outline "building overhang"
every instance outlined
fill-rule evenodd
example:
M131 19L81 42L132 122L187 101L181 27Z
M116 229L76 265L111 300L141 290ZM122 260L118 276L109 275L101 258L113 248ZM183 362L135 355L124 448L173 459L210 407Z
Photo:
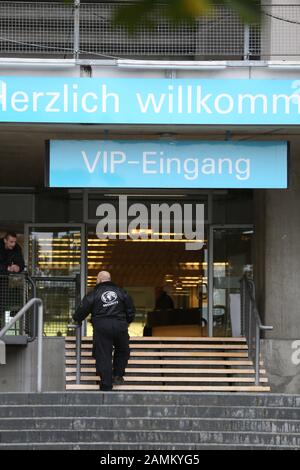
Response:
M81 66L98 67L110 67L134 69L142 69L147 70L151 69L162 70L223 70L227 68L260 68L284 70L300 70L300 61L280 60L222 60L200 61L195 60L191 61L177 60L156 60L116 59L60 59L16 57L0 57L0 68L37 68L61 69Z

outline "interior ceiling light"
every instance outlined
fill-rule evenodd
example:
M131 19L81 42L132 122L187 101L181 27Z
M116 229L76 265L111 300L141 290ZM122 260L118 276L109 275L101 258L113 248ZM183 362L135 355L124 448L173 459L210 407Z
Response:
M141 193L136 194L132 193L133 194L121 194L107 193L109 194L104 194L104 197L117 197L124 196L132 198L149 197L153 199L155 199L159 197L168 198L168 199L171 198L177 197L175 198L181 197L179 198L184 198L188 197L187 194L154 194L156 193L148 194L139 194Z

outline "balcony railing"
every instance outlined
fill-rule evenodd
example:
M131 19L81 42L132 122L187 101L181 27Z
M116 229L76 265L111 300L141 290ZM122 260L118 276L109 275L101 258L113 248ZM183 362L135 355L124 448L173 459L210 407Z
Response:
M24 2L2 1L0 5L0 55L8 57L25 56L29 57L88 58L92 59L119 58L143 58L189 60L252 60L266 59L273 60L285 58L292 60L298 59L300 55L300 5L264 5L261 25L245 26L236 13L222 5L217 6L215 12L199 18L193 24L186 22L175 24L162 15L162 7L158 6L152 17L154 26L151 30L141 23L135 33L131 34L123 26L115 26L112 20L120 3L116 2L87 3L76 1L68 3L60 2Z

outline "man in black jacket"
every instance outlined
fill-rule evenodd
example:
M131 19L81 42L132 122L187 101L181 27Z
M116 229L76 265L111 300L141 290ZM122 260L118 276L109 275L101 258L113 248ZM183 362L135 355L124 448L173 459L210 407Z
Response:
M21 248L17 243L17 237L16 233L12 232L7 232L5 236L0 241L0 273L6 273L4 274L13 273L18 273L23 271L25 266Z
M5 322L5 311L8 307L10 300L9 292L8 288L9 284L7 275L10 274L19 273L23 271L25 266L21 248L17 243L17 237L16 233L12 232L7 232L4 238L0 239L0 329L4 326ZM20 308L22 306L20 303ZM15 296L17 295L15 292Z
M120 385L124 382L123 376L127 365L130 353L129 345L128 324L134 320L135 312L135 308L131 298L124 290L116 286L111 280L110 274L106 271L101 271L98 275L97 280L97 284L93 291L86 295L77 309L73 317L76 322L81 323L91 312L92 316L93 332L94 350L96 361L96 369L101 379L100 389L104 391L112 390L112 384ZM112 365L112 353L114 345L114 356Z

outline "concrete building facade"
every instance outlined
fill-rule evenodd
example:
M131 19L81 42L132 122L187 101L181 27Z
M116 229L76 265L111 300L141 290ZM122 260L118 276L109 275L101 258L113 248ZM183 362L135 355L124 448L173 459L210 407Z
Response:
M269 112L262 113L266 119L261 121L260 111L252 120L241 114L241 122L212 122L207 120L184 123L176 120L163 123L151 122L104 122L99 118L97 122L60 120L58 111L51 122L33 122L19 113L21 119L6 117L3 97L0 116L0 231L15 230L20 234L29 271L34 275L49 275L51 265L34 264L32 242L35 233L45 234L60 229L76 229L81 235L81 260L85 259L85 269L56 270L56 276L80 274L82 295L92 283L94 278L92 253L88 261L88 251L95 232L97 203L111 201L117 196L114 188L90 188L78 187L52 188L45 185L46 141L61 140L141 141L246 142L272 142L287 141L289 145L287 188L258 187L234 189L230 187L164 188L121 188L118 194L129 194L133 201L157 200L170 201L184 199L205 201L205 247L202 256L195 256L194 262L202 262L201 285L211 284L215 290L214 279L218 277L210 263L217 263L225 258L210 258L209 251L216 242L215 253L221 252L225 245L230 258L230 242L226 241L232 230L240 230L244 241L247 227L251 232L251 261L259 310L263 323L274 326L262 339L263 351L272 389L276 392L300 393L300 312L299 287L300 265L299 247L300 215L299 209L300 195L300 112L293 104L284 102L275 121ZM90 18L96 12L100 2L75 3L75 11L81 14L79 23L66 8L53 2L58 9L64 8L64 14L69 22L57 27L56 31L45 29L45 40L42 47L34 49L38 37L23 27L23 36L17 40L13 33L18 26L6 22L7 42L3 40L0 60L1 80L8 84L14 79L30 78L44 87L42 79L96 80L117 79L127 85L126 79L152 81L171 80L174 85L181 80L201 84L221 80L223 94L229 94L228 84L235 80L244 80L250 87L257 83L257 94L261 93L259 84L288 84L287 95L298 94L300 64L298 55L300 6L292 6L286 1L272 1L264 10L264 20L258 33L257 28L244 26L229 13L218 11L225 24L219 36L213 18L203 18L197 24L199 35L187 27L180 29L180 41L174 42L174 30L162 37L145 31L145 38L127 39L119 31L111 34L116 39L109 49L109 28ZM127 273L123 284L131 288L143 311L150 309L152 300L146 300L147 285L129 284ZM56 14L47 2L36 2L36 8L28 5L27 18L37 21L42 10L48 8L48 23ZM67 24L72 24L69 35L73 40L63 48ZM102 11L107 21L110 9L115 2L107 2ZM3 2L11 19L15 2ZM64 384L61 374L56 376L57 388L63 390ZM7 391L4 366L1 366L3 391ZM19 96L20 102L15 101L15 107L28 104L24 97ZM102 267L113 269L113 261L110 257ZM196 295L192 283L189 287L189 299ZM218 335L216 325L210 324L210 333ZM184 306L184 299L178 296L178 308ZM219 101L221 112L228 103ZM183 286L174 283L174 292ZM150 280L150 287L155 288L155 281ZM7 377L11 377L11 369L7 369ZM213 31L209 37L208 24ZM246 267L246 256L241 263ZM194 300L187 306L194 307ZM99 39L102 30L103 43ZM186 258L185 263L193 262Z

